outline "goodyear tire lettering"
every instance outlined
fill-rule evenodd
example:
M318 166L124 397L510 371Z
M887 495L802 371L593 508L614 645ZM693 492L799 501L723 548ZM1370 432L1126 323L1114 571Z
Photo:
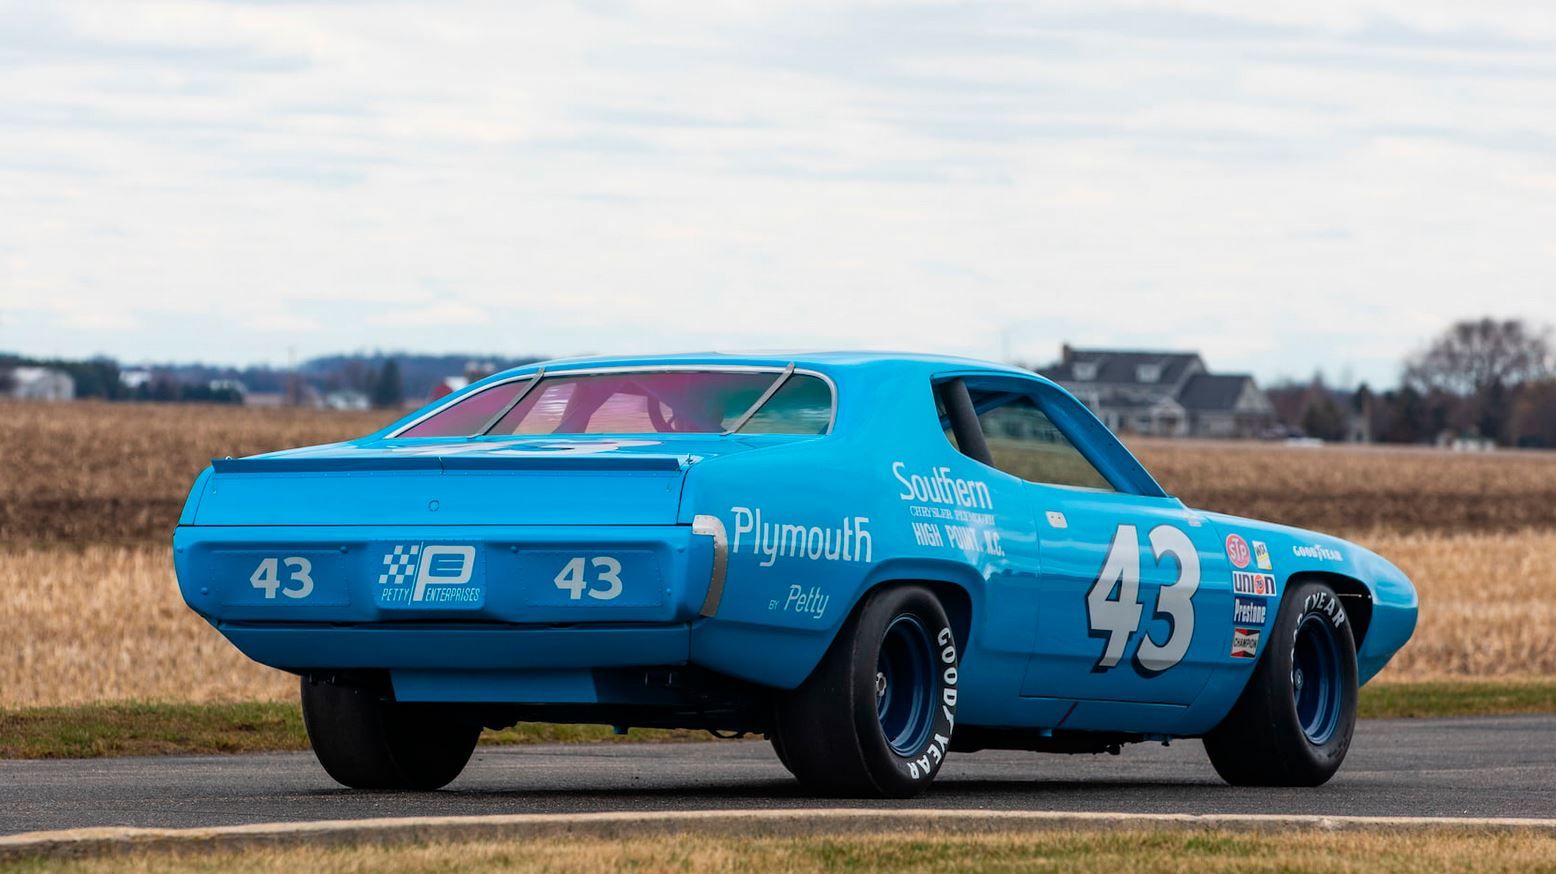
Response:
M909 777L915 780L931 778L943 762L949 749L950 735L954 728L958 692L957 685L958 679L957 652L952 631L949 627L943 627L936 636L937 643L943 647L939 657L945 666L940 676L942 685L939 719L927 746L919 757L906 759L904 763Z

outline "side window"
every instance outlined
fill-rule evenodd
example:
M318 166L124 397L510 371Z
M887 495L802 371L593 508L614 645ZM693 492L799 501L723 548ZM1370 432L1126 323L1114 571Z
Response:
M936 399L942 427L950 443L965 455L1007 473L1031 482L1108 491L1116 490L1050 419L1032 398L1024 394L969 389L958 379L937 385Z
M964 452L956 436L946 404L941 392L938 390L934 392L937 415L940 421L943 433L949 443L960 452Z
M975 392L974 404L996 468L1032 482L1113 491L1113 487L1058 428L1030 397L1004 395L1003 399L979 398Z
M533 380L522 379L497 385L470 396L436 413L423 421L400 432L399 437L462 437L478 433L489 421L508 406L516 395Z

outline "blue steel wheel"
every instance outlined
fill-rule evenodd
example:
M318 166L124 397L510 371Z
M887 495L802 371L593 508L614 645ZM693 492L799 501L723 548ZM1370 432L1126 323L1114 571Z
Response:
M902 585L870 591L846 621L823 659L804 684L776 700L770 737L785 766L813 793L835 796L875 798L910 798L923 792L941 767L950 747L958 696L959 648L947 613L935 594L920 586Z
M1321 745L1333 736L1343 705L1342 681L1336 628L1329 622L1315 613L1304 617L1296 632L1293 656L1292 692L1298 719L1305 736L1310 743Z
M881 642L876 677L877 713L881 728L893 751L905 757L922 748L933 726L936 662L929 632L916 615L902 614L891 621Z
M1205 748L1216 771L1230 784L1242 786L1318 786L1328 781L1339 768L1349 748L1355 724L1358 680L1355 646L1350 623L1341 599L1328 584L1312 579L1288 582L1272 624L1255 630L1258 636L1257 659L1240 697L1220 723L1204 737Z

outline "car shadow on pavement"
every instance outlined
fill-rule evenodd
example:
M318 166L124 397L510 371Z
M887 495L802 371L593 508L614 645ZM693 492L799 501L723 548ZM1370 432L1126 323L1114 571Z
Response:
M738 783L668 785L628 788L614 786L536 787L517 784L510 788L493 789L487 780L480 786L463 787L458 784L434 793L386 793L331 789L307 793L313 797L359 798L366 800L383 797L426 798L431 802L489 803L502 808L518 801L518 807L549 810L689 809L704 808L713 803L754 808L780 801L794 807L814 803L827 806L968 806L980 806L992 801L1001 807L1022 798L1055 801L1095 800L1114 806L1151 802L1180 803L1185 800L1229 800L1245 793L1222 784L1199 781L1121 780L1084 781L1029 779L997 780L977 779L940 781L922 796L907 800L834 798L807 793L795 780L779 778Z

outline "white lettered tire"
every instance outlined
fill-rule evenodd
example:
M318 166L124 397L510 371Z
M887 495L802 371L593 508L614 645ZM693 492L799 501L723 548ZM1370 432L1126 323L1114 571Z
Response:
M789 770L811 791L834 797L908 798L923 793L943 765L954 729L958 691L959 648L946 612L934 594L920 586L908 585L873 591L847 621L816 671L796 690L780 698L774 720L774 742Z

